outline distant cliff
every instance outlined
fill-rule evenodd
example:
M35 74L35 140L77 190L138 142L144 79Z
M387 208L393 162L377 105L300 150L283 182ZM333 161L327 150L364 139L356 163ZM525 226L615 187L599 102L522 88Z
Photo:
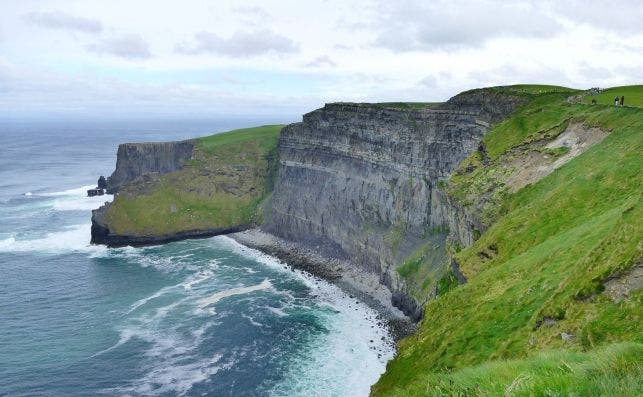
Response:
M171 142L135 143L127 143L119 145L117 155L117 161L115 170L110 177L107 178L107 192L111 194L115 193L124 185L135 180L142 175L155 173L160 175L179 170L193 155L195 140L185 140L187 141Z
M158 244L188 238L204 237L239 231L260 223L263 219L262 202L272 189L277 155L276 150L278 133L283 126L275 125L240 130L187 141L164 143L124 144L119 146L116 171L108 178L108 187L117 194L112 202L92 212L92 243L114 246Z

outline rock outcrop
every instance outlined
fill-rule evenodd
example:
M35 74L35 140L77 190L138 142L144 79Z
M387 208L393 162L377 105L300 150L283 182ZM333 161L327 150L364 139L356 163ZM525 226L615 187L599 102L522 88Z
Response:
M381 282L390 288L396 305L413 317L420 318L423 301L409 293L407 285L395 269L431 235L437 241L445 239L448 232L442 227L447 226L464 245L472 242L471 222L460 213L437 188L440 181L446 179L461 161L478 147L479 141L490 125L504 117L522 103L519 97L494 95L490 97L478 90L456 96L439 109L397 109L368 104L334 103L304 115L302 122L287 126L282 132L279 144L280 164L273 194L271 212L263 229L280 237L303 243L330 257L348 259L365 270L379 275Z
M271 191L276 170L277 142L282 125L267 125L176 142L161 143L121 144L118 149L116 169L107 182L111 191L116 193L113 201L93 211L91 243L112 246L134 246L158 244L190 238L201 238L238 232L262 222L262 203Z
M192 157L195 143L194 139L185 141L169 142L135 143L126 143L118 146L116 169L107 180L107 193L112 194L118 192L119 188L145 174L155 173L156 174L166 174L180 169L186 161Z

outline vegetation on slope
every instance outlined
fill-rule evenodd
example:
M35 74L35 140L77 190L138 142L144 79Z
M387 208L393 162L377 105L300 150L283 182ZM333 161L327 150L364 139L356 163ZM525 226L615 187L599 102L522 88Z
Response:
M396 271L404 281L408 293L419 302L423 303L430 299L435 297L439 292L439 281L444 279L447 260L446 249L446 231L437 228L432 230L427 230L424 237L424 242L410 255L405 260L400 266L396 267Z
M145 235L162 236L184 231L206 230L252 224L261 220L260 204L267 196L271 190L277 163L277 142L282 125L270 125L232 131L198 139L192 160L179 171L156 177L144 177L124 187L109 207L104 220L113 232L122 235Z
M589 353L585 353L569 350L558 350L538 353L524 359L498 360L453 371L434 372L427 375L423 383L417 382L404 392L407 394L434 396L509 396L521 397L542 396L581 396L586 397L597 396L633 396L642 391L640 381L641 368L636 364L643 353L643 345L632 343L620 343L597 349Z
M643 390L640 379L642 375L641 290L632 290L619 299L603 291L609 280L627 278L630 271L641 266L643 227L642 185L643 109L566 103L564 93L535 94L529 103L487 134L484 139L485 154L477 152L464 162L459 173L446 185L446 190L459 204L475 213L483 212L488 228L474 244L454 255L469 283L451 289L426 306L424 318L417 333L401 342L399 353L373 390L375 395L599 395L606 390L613 390L612 395L640 395ZM528 154L534 142L551 141L571 122L594 126L610 132L607 138L537 182L511 193L503 184L501 161L508 155ZM553 373L549 370L563 364L570 366ZM542 355L536 353L552 349L559 351ZM617 363L613 369L605 368L608 363Z
M591 103L592 99L596 100L598 104L609 105L613 106L615 97L619 97L624 96L624 105L626 106L643 107L643 85L637 85L633 86L629 86L615 87L604 90L599 94L584 97L584 103Z

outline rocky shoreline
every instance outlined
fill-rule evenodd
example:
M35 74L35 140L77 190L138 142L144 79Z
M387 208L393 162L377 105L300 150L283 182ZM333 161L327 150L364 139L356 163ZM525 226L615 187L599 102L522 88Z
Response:
M301 244L285 240L255 228L227 235L232 239L245 246L258 250L281 260L293 268L305 271L336 285L351 296L363 302L373 309L377 311L381 319L382 325L386 326L396 342L414 332L416 327L415 323L401 311L392 304L392 295L389 289L380 283L378 277L374 274L360 271L348 261L324 257L313 247L307 247Z

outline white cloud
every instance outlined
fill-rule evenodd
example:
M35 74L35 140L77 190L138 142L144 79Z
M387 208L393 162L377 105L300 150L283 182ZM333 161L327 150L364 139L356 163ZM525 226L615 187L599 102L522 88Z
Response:
M75 31L94 34L98 34L103 30L103 26L99 20L91 18L80 17L55 11L51 11L49 12L33 12L27 13L24 17L28 22L45 28Z
M599 0L567 0L554 3L554 10L562 16L574 22L585 24L591 27L613 31L623 34L643 33L643 3L639 0L628 1L624 0L605 1Z
M315 68L322 67L332 67L336 66L336 64L329 56L325 55L324 56L320 56L307 63L306 66Z
M148 44L141 36L133 34L132 34L102 39L95 43L87 45L86 48L90 51L102 54L107 54L131 60L144 59L152 58L151 55Z
M241 58L269 54L286 54L298 52L298 46L290 39L266 29L251 31L236 31L228 38L222 37L215 33L202 31L194 35L194 44L180 43L176 46L177 52L184 54L191 54L212 53Z
M410 51L442 49L453 49L479 46L492 39L501 37L524 38L548 38L560 32L562 27L554 18L533 5L525 2L477 2L447 1L415 2L405 1L401 3L383 3L384 11L376 23L379 28L374 44L395 51Z
M643 76L643 3L631 1L522 1L402 0L395 2L384 0L311 0L303 3L272 0L219 1L183 0L181 4L154 0L75 1L41 0L2 2L0 17L0 102L15 112L33 112L51 108L90 109L112 108L131 113L155 108L167 112L198 111L248 113L270 111L300 112L330 101L441 101L463 90L488 85L532 82L584 87L640 83Z

